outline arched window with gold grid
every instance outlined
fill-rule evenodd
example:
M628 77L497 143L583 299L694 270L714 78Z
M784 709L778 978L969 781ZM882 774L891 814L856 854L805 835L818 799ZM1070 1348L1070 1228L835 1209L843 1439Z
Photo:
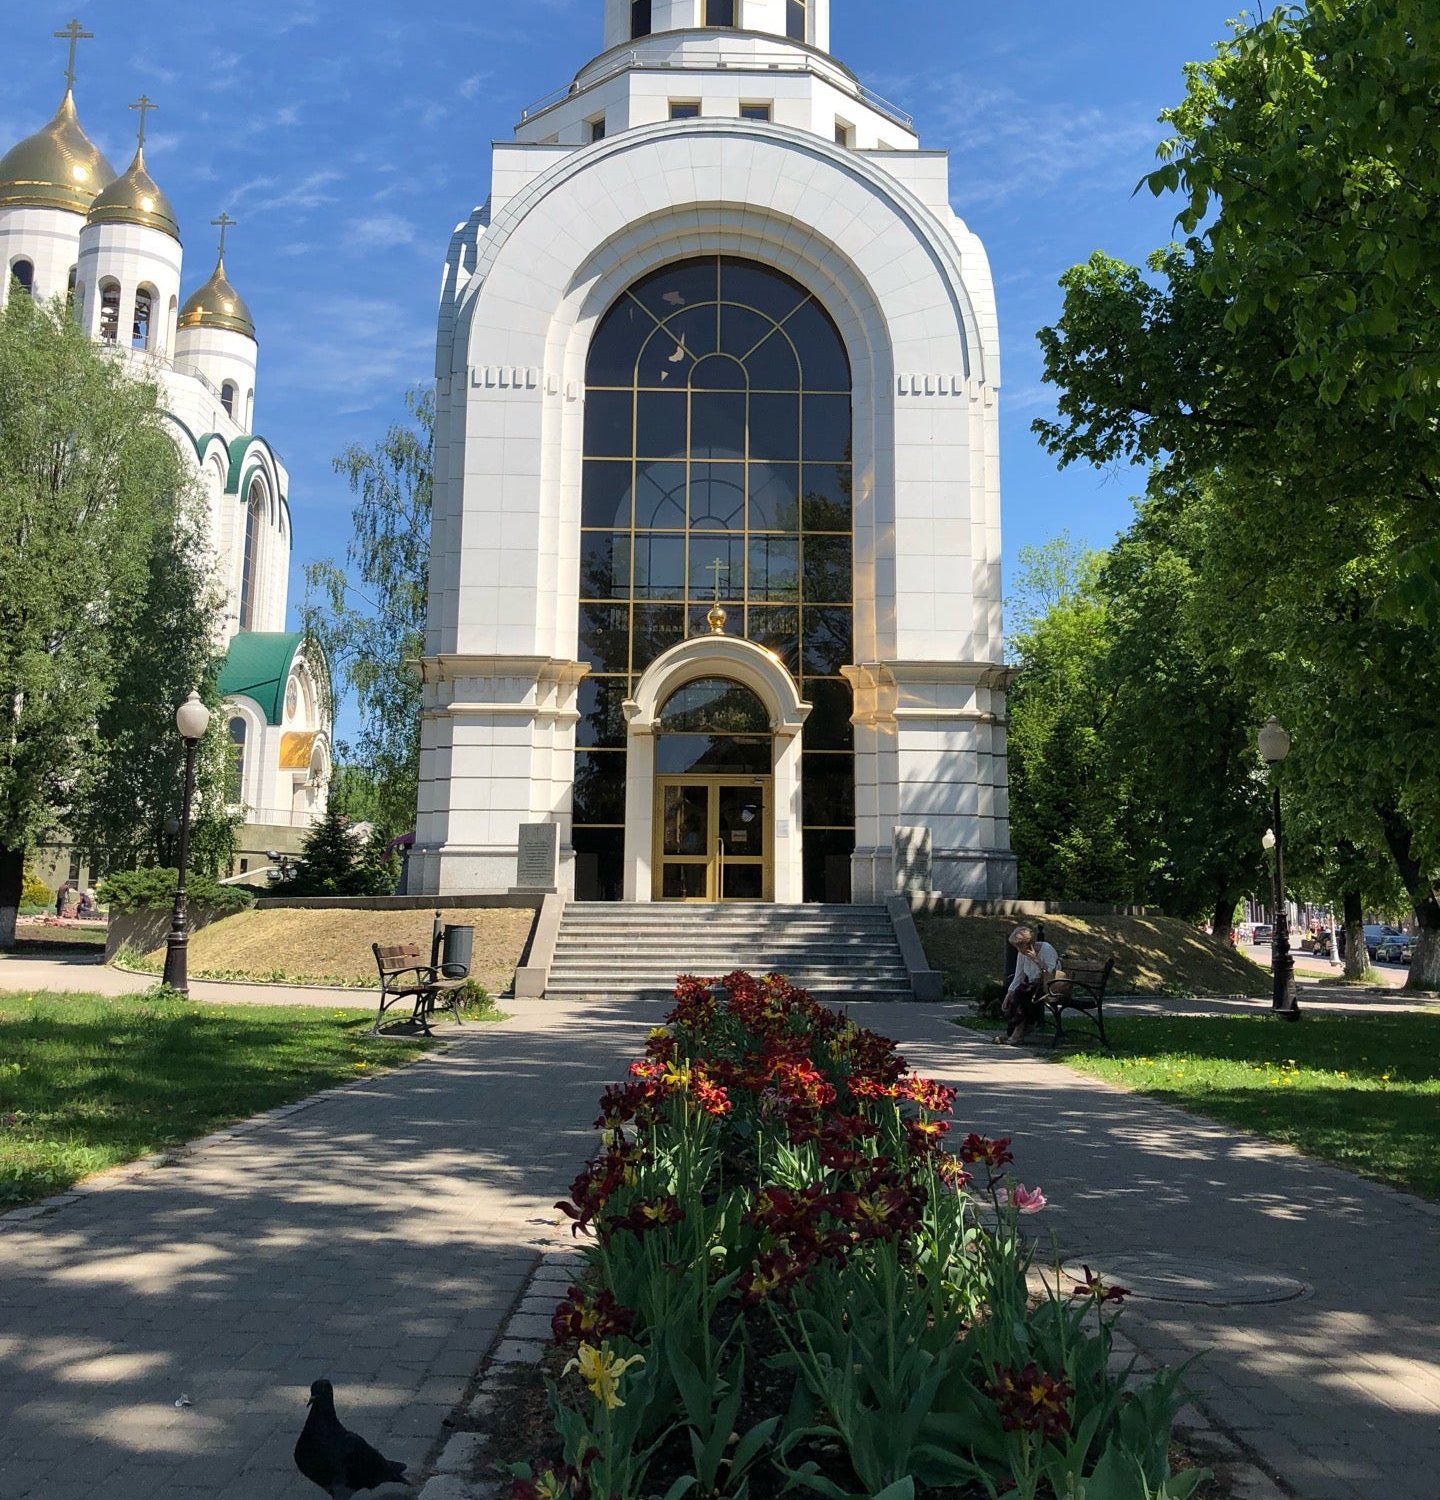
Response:
M617 897L625 817L626 726L621 706L646 668L667 647L710 630L706 617L718 591L730 631L766 647L783 661L813 708L803 736L802 793L806 900L846 901L854 839L854 779L851 693L840 669L853 660L851 370L843 342L828 312L798 282L763 265L732 257L708 256L667 265L633 285L602 318L588 356L581 536L579 655L593 670L581 685L574 815L579 899ZM618 877L588 889L585 871L609 869Z

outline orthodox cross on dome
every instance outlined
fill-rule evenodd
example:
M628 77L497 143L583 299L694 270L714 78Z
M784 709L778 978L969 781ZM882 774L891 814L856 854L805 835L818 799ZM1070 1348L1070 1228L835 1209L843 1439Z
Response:
M73 18L65 29L52 33L56 39L68 39L69 47L66 74L67 90L72 90L76 79L75 69L76 49L79 40L93 39L94 34L82 29L79 21Z
M222 210L221 215L209 222L220 229L218 257L223 260L225 246L226 234L229 227L235 227L237 222Z
M128 108L139 111L139 122L137 136L137 144L142 149L145 142L146 128L146 113L159 108L148 98L147 94L142 93L137 102L130 104Z

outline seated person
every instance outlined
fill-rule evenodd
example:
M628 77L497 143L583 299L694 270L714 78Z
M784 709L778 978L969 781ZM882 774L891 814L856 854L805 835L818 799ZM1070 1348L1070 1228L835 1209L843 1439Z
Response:
M1059 967L1059 957L1053 946L1047 942L1036 943L1032 929L1020 925L1011 934L1008 940L1018 955L1014 976L1002 1002L1002 1015L1006 1022L1006 1032L994 1039L1000 1043L1018 1044L1022 1042L1030 1027L1043 1013L1042 995L1048 982Z

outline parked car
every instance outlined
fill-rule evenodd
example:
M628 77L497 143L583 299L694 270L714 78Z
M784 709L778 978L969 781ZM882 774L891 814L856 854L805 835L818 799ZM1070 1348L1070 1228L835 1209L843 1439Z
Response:
M1415 938L1410 935L1393 933L1382 936L1376 946L1375 955L1376 960L1409 964L1414 958Z
M1398 929L1390 925L1374 924L1365 924L1363 931L1368 955L1372 960L1376 957L1378 944L1386 936L1399 936Z
M1251 940L1254 945L1260 946L1272 943L1274 936L1274 929L1272 925L1267 923L1255 923Z

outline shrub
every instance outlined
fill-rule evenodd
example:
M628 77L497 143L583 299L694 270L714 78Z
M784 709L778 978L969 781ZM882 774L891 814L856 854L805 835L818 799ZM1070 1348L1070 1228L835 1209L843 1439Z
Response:
M396 860L386 857L384 839L374 832L367 838L358 838L350 817L333 804L305 837L292 874L270 887L273 894L289 896L354 896L393 894L398 873Z
M35 872L33 868L27 865L24 869L20 902L22 906L31 907L35 906L48 908L53 902L54 894Z
M127 913L148 910L167 910L173 905L179 873L174 868L148 867L138 870L113 872L104 878L97 890L97 898L116 912ZM187 900L194 906L225 914L247 909L255 903L255 893L242 887L222 885L210 878L191 874L187 878Z

